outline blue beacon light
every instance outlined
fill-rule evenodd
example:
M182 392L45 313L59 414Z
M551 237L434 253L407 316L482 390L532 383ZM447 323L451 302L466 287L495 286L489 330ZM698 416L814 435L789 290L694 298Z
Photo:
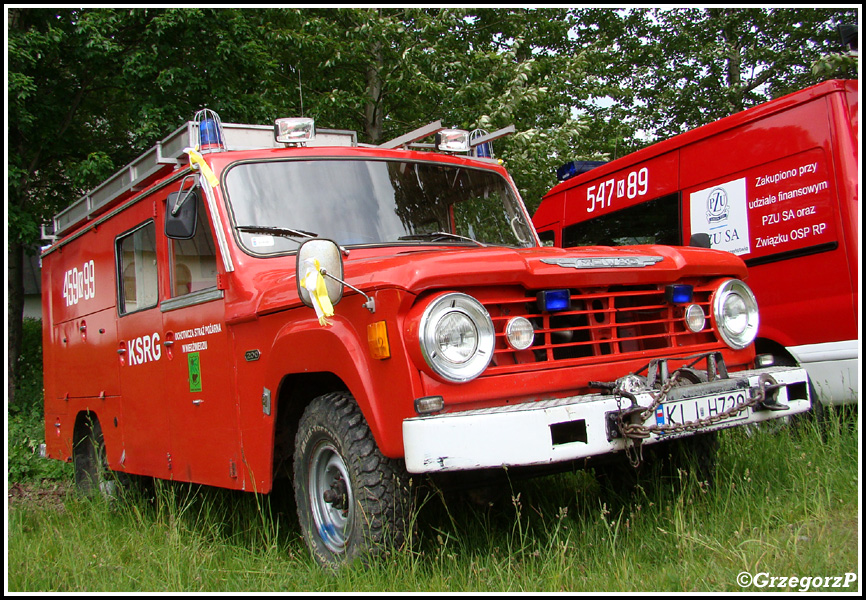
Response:
M201 149L205 149L216 146L220 146L222 142L218 125L214 119L208 118L202 120L199 126L199 131L200 145Z
M537 294L537 299L539 306L543 311L550 312L554 312L567 310L571 309L570 292L567 288L560 290L548 290L542 291Z
M675 284L666 286L665 291L665 297L668 302L675 304L681 304L690 303L693 298L693 286L685 284Z

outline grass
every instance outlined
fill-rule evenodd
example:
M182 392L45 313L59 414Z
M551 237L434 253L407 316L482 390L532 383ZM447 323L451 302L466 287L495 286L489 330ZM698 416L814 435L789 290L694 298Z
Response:
M750 436L739 430L723 432L715 484L707 486L682 473L682 486L659 486L624 497L598 485L590 473L581 471L516 483L502 504L482 509L432 494L417 512L418 533L410 548L384 556L369 566L351 565L334 574L316 567L301 540L292 504L278 498L158 481L154 499L84 500L71 493L58 509L28 504L13 506L8 515L7 590L17 592L517 592L655 591L660 592L783 591L787 588L739 587L736 577L742 572L775 576L834 577L859 572L858 426L856 412L832 411L823 434L811 421L776 432L760 431ZM859 580L843 591L858 591Z

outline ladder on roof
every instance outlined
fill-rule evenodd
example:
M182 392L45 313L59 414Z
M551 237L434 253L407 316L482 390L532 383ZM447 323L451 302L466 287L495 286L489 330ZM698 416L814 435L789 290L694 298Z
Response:
M52 222L53 232L43 229L42 238L48 240L55 240L95 217L120 201L143 189L172 171L189 164L184 148L195 147L198 143L198 122L189 120L182 126L83 196L67 208L55 215ZM286 147L275 140L273 126L230 123L222 123L227 150L243 150L281 148ZM357 135L354 131L321 129L316 132L315 140L308 141L307 146L357 146Z

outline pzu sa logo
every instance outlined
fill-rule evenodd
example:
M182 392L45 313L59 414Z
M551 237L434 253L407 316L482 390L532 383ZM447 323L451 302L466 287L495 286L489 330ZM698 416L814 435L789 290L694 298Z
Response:
M730 208L726 191L722 188L714 188L707 197L707 217L708 223L714 223L727 220Z

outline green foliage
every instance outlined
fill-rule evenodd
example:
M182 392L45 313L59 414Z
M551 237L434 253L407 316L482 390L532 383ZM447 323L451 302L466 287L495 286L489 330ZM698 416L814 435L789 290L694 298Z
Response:
M859 55L857 51L849 51L842 53L832 53L818 58L811 66L811 71L814 76L822 79L839 78L852 78L858 71L858 67Z
M813 8L793 8L631 9L626 10L596 9L578 10L577 36L593 45L588 72L592 92L581 104L590 114L627 124L630 136L640 132L643 139L665 138L816 83L832 76L856 77L856 69L813 72L811 65L822 57L842 50L837 24L858 22L857 9ZM594 99L608 95L613 104L598 105Z
M839 76L851 61L840 59L837 23L857 18L854 9L484 9L441 8L241 9L164 8L156 9L75 9L11 8L8 49L10 235L28 244L35 241L40 224L207 105L228 121L267 123L277 116L307 114L324 126L357 130L363 141L377 143L439 118L452 127L497 129L514 123L519 135L496 144L531 208L551 184L555 167L569 159L621 155L641 142L636 134L667 136L818 81L818 77Z
M7 406L7 429L8 477L10 482L35 482L44 479L65 479L71 477L71 470L65 464L40 458L38 454L39 445L45 441L43 387L41 321L33 319L24 319L22 352L19 358L18 377L14 398Z

